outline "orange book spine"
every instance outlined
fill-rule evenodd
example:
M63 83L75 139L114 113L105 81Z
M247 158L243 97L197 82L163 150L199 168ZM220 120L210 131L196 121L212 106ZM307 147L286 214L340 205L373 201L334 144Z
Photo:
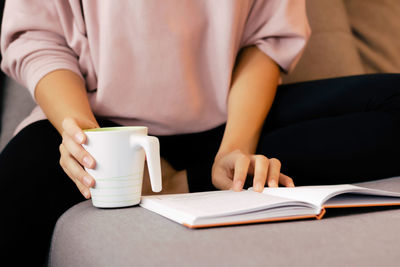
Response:
M299 216L283 217L268 219L250 220L237 222L219 223L210 224L196 225L192 225L185 223L183 223L183 225L189 228L195 229L198 228L206 228L223 226L236 225L248 224L261 223L269 222L284 221L296 220L307 219L321 219L325 213L325 209L322 209L320 214L316 215L303 215Z
M223 226L236 225L250 224L259 223L271 222L284 221L296 220L307 219L316 219L321 220L326 213L326 208L343 208L362 207L366 207L389 206L400 206L400 203L385 203L383 204L373 204L351 205L333 205L331 206L327 205L323 206L320 213L316 215L306 215L286 217L281 217L269 219L250 220L237 222L219 223L210 224L196 225L192 225L185 223L182 224L185 226L193 229L200 228L206 228Z
M400 206L400 203L382 203L380 204L368 204L350 205L324 205L324 208L345 208L362 207L371 207L388 206Z

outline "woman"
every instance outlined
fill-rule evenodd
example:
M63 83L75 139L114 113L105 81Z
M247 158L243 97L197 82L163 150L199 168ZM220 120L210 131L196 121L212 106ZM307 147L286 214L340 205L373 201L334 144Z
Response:
M55 222L66 209L90 196L89 189L95 182L82 167L94 168L95 160L80 146L86 141L82 129L118 125L146 125L150 134L159 136L163 160L165 192L225 189L241 190L250 174L249 184L259 191L265 186L293 186L297 184L350 182L363 179L376 179L400 172L391 157L399 146L396 136L398 132L398 76L355 77L279 86L280 71L290 71L298 60L310 33L305 12L305 1L260 0L248 1L118 1L55 1L47 2L15 0L6 2L1 48L3 55L2 69L29 89L39 106L20 126L19 131L0 156L0 171L7 178L6 187L15 189L2 195L2 200L8 204L5 213L10 218L4 240L14 253L23 248L39 261L44 257ZM15 163L25 167L14 170ZM23 204L26 209L22 212L17 207Z

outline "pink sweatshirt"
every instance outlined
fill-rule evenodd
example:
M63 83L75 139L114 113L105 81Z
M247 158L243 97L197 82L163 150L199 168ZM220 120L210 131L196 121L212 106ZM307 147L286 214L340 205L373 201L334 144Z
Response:
M203 131L227 122L227 100L235 59L240 49L246 46L255 45L279 64L283 70L290 71L298 60L310 33L305 10L305 0L134 0L98 0L94 1L80 0L10 0L6 2L1 38L2 70L23 85L28 88L32 95L39 80L49 72L59 69L68 69L78 74L86 81L87 93L93 112L98 116L107 118L123 125L147 125L151 134L163 135ZM47 118L37 106L30 116L18 128L38 120Z

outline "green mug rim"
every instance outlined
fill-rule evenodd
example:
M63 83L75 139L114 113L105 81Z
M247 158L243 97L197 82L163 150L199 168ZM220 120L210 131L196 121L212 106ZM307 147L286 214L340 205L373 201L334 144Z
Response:
M120 131L139 130L147 130L147 127L145 126L117 126L115 127L105 127L86 129L82 131L87 132L114 132Z

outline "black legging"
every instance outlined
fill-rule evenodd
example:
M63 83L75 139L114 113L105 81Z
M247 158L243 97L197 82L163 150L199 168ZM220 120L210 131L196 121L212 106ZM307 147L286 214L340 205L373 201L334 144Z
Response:
M376 179L400 175L399 153L400 149L400 74L381 74L347 77L292 84L279 86L276 98L266 121L260 140L257 153L278 158L282 163L282 172L292 177L296 185L313 184L346 183ZM1 228L1 244L8 248L2 251L5 263L10 257L17 266L19 261L27 261L31 267L36 263L44 261L54 226L58 218L69 208L84 199L74 184L63 172L59 165L59 145L62 139L48 121L39 121L23 129L7 146L0 155L0 171L2 183L0 198L2 205L2 222L6 225ZM187 169L190 191L214 190L211 181L211 166L221 140L224 129L223 125L212 130L200 133L159 137L161 145L161 155L177 169ZM99 119L101 126L110 126L117 125L109 121Z

